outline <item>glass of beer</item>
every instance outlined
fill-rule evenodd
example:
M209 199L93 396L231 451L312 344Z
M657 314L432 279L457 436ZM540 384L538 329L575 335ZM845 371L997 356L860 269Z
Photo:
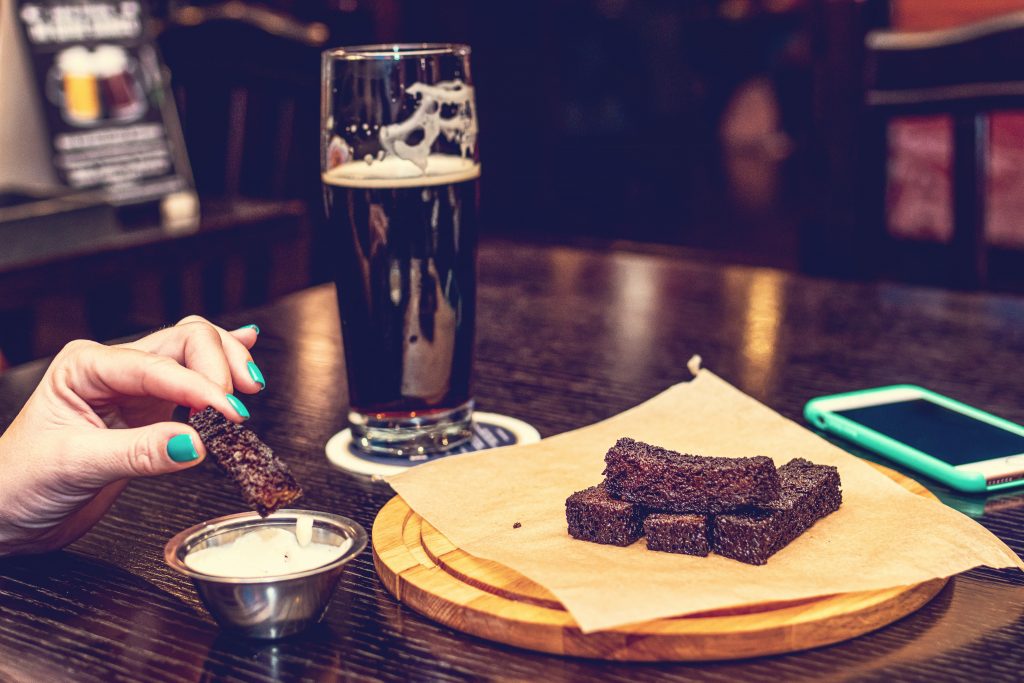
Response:
M75 46L59 52L56 61L56 72L62 84L61 93L62 97L53 98L55 102L62 102L65 120L74 125L85 125L95 123L102 116L93 53L81 46Z
M345 354L353 444L366 452L412 458L451 449L469 439L473 404L471 385L476 296L476 262L479 165L476 110L468 46L447 44L404 44L336 48L322 54L321 158L324 198Z

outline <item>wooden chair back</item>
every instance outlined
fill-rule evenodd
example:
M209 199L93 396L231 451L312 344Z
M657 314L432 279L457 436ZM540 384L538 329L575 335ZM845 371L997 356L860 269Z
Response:
M158 39L168 67L200 196L226 197L245 196L274 199L319 197L319 58L328 36L325 26L298 24L294 19L237 1L218 5L185 8L171 14Z
M888 29L888 2L825 2L824 12L825 66L819 80L819 120L822 133L822 171L828 185L819 221L824 230L814 257L845 261L846 275L902 275L909 261L927 259L930 269L943 272L934 282L970 288L987 286L989 246L985 236L990 112L1024 107L1024 11L960 27L926 32L904 32ZM953 119L952 199L953 239L946 245L910 245L892 237L886 229L887 123L895 116L948 113Z
M951 114L953 118L952 200L953 212L953 237L949 247L952 253L951 274L954 283L967 287L986 286L988 278L988 246L985 230L991 111L1024 108L1024 12L1018 12L958 28L916 33L876 30L866 35L865 101L869 114L887 119L894 116L917 114Z

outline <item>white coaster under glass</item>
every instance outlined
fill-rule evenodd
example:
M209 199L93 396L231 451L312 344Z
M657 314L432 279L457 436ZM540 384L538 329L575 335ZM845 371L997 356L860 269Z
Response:
M345 428L330 438L325 447L326 455L331 464L345 471L379 480L388 475L397 474L411 467L442 458L503 446L534 443L540 440L540 435L534 427L521 420L504 415L476 411L473 415L472 438L466 443L442 454L417 456L408 459L367 454L353 447L350 429Z

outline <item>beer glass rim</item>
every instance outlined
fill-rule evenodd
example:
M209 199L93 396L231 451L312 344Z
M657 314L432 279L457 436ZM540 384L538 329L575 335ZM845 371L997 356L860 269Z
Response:
M344 46L327 49L323 53L324 59L341 60L397 60L402 58L447 55L468 56L472 50L467 44L453 43L381 43L350 46Z

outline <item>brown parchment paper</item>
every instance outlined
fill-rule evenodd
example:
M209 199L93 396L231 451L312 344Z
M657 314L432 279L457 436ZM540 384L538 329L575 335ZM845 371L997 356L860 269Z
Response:
M739 391L706 369L692 380L675 386L639 406L597 424L527 445L503 448L431 462L389 479L393 487L416 512L466 552L510 566L554 593L585 633L653 619L733 606L899 586L949 576L980 565L1024 568L1024 563L1005 544L979 524L940 503L910 493L872 467ZM574 540L567 533L563 502L571 493L600 482L606 450L623 435L683 452L734 457L768 455L780 466L795 456L838 467L843 485L843 505L758 568L715 555L704 558L648 551L643 539L626 549Z

